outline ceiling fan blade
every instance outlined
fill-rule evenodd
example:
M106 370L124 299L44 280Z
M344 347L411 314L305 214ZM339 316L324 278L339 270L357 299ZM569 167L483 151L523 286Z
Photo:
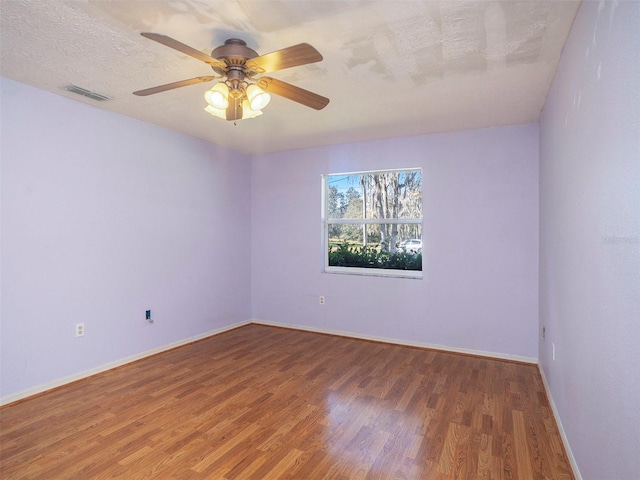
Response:
M291 100L317 110L321 110L331 101L327 98L288 83L269 77L260 77L257 81L258 86L264 90Z
M200 83L203 83L211 81L220 77L212 76L201 76L193 78L158 86L133 92L134 95L141 96L145 96L154 94L169 90Z
M256 74L266 73L306 64L318 62L323 59L322 55L312 46L306 42L267 54L250 59L246 61L247 70Z
M225 63L210 56L176 40L165 35L147 32L141 32L141 35L169 47L202 61L212 66L224 71L227 67Z

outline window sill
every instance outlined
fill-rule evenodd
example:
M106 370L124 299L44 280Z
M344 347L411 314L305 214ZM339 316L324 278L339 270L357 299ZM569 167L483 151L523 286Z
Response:
M396 278L423 279L423 272L415 270L400 270L388 269L370 268L348 267L325 266L323 273L351 275Z

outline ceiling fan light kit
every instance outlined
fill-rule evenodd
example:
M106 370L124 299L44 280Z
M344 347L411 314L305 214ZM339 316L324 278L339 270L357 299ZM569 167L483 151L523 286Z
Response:
M240 85L231 84L231 90L225 82L219 82L214 87L207 91L204 95L208 105L204 110L209 113L220 118L227 119L228 116L226 112L230 105L229 97L231 98L233 105L235 119L244 119L253 118L262 114L262 109L270 102L270 95L254 84ZM237 110L241 107L241 112Z
M216 84L213 88L205 92L205 99L209 105L217 109L226 109L228 106L228 98L229 90L226 84L222 82Z
M246 90L248 99L252 110L261 110L270 102L271 98L269 94L261 89L255 84L250 84Z
M216 76L201 76L133 92L136 96L145 96L190 85L207 82L217 79L222 79L204 94L207 105L205 111L217 117L231 121L253 118L262 114L262 110L271 100L270 92L314 109L321 110L329 103L329 99L282 81L269 77L255 77L261 74L321 61L323 56L313 47L305 43L300 44L260 56L253 50L247 47L245 41L238 39L228 39L225 44L214 49L210 56L169 37L161 34L143 32L141 35L206 63L212 68Z
M244 99L232 99L229 106L234 105L231 109L228 107L223 109L217 108L211 105L208 105L203 109L208 113L221 119L230 120L255 118L263 113L261 110L255 110L251 108L247 98ZM234 118L229 119L227 113L230 109L234 113Z

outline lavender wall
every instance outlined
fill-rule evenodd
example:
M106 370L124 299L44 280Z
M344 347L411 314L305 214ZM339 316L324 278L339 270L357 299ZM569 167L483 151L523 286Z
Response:
M2 117L2 240L1 397L5 397L62 378L250 318L250 259L236 248L250 237L250 158L189 137L3 79L1 83ZM86 336L75 339L76 322L85 322ZM155 324L145 323L145 309L151 309Z
M318 329L531 358L537 358L538 294L538 126L526 125L323 147L270 154L254 158L252 191L253 315L256 320ZM321 244L321 174L399 167L422 167L424 182L424 276L422 280L327 274L321 273L323 262ZM318 295L326 295L326 305L319 306Z
M540 321L547 331L547 339L540 342L540 361L574 456L584 479L637 479L640 471L640 408L640 180L640 2L582 2L541 117L540 226ZM552 342L556 347L556 359L552 359Z

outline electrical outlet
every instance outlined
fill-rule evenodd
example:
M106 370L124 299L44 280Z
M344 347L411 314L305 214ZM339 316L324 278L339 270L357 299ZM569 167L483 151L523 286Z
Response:
M324 305L325 303L325 297L323 296L319 296L319 303L320 305Z
M552 343L552 360L555 361L556 357L556 350L555 343Z
M76 337L79 337L84 336L85 329L84 327L84 323L77 323L76 326Z
M542 330L542 339L545 340L546 334L546 329L543 325Z

